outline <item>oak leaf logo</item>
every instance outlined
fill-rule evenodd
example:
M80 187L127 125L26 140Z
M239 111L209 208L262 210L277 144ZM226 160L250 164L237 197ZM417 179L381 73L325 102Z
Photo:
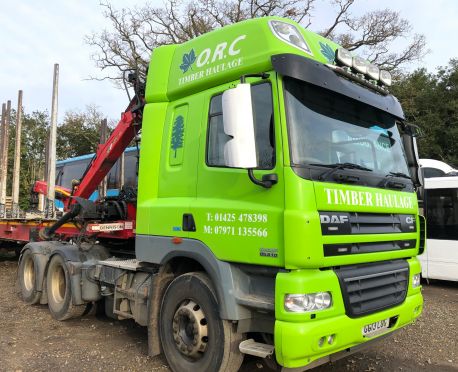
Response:
M329 63L333 63L335 59L335 53L333 49L327 44L320 42L319 43L321 47L321 50L320 50L323 56L327 59Z
M185 74L190 68L192 71L192 65L196 60L194 49L190 49L192 50L188 53L184 53L184 54L182 58L182 65L181 63L180 68Z

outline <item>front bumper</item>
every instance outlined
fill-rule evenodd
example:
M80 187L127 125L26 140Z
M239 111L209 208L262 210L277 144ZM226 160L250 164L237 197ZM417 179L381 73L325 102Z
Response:
M277 276L276 295L275 349L277 361L284 367L291 368L305 367L310 364L320 364L319 360L327 361L329 355L355 347L389 334L413 321L422 313L423 299L420 288L412 288L410 280L407 296L403 303L394 307L368 315L355 318L351 318L346 315L339 285L335 274L332 270L320 271L299 270L299 271L281 274L283 277ZM284 293L310 293L324 290L332 291L333 303L331 308L320 312L300 314L286 312L283 307ZM390 328L382 333L370 338L362 336L363 326L388 318L390 319ZM420 271L417 259L408 260L410 267L410 276ZM333 335L332 343L328 343L328 337ZM319 341L324 337L325 342L320 346Z

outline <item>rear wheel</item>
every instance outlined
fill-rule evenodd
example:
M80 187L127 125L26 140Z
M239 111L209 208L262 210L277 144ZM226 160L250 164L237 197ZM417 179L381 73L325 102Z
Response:
M177 372L185 371L220 372L234 372L238 370L243 360L243 355L238 348L243 336L236 332L232 323L219 317L217 300L209 278L204 273L186 273L173 280L165 292L161 308L159 324L161 341L164 353L171 369Z
M83 315L87 305L74 305L72 301L72 296L70 276L67 266L63 258L58 254L53 256L48 267L46 285L48 300L48 306L52 316L58 320L65 320Z
M25 302L29 304L35 304L40 301L41 293L36 290L36 279L37 281L36 272L37 268L34 256L30 250L26 249L23 253L19 264L18 273L18 279L22 297Z

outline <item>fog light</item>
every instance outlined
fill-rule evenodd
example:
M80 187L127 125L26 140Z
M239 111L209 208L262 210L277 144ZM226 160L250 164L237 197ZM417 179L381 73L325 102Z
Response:
M412 276L412 288L418 288L416 287L420 286L420 274L416 274Z
M334 341L335 337L335 334L333 334L329 336L328 337L327 341L329 345L332 345Z
M325 341L325 337L324 336L320 338L318 342L318 346L321 347L323 346Z
M286 311L293 312L298 312L300 313L323 310L330 307L332 302L332 298L330 292L317 292L319 293L305 294L289 294L285 295L284 302L284 307Z

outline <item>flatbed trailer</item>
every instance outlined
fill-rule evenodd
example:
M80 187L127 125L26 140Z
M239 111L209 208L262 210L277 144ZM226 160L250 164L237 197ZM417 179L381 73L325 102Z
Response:
M51 220L47 219L34 218L36 219L6 219L0 220L0 241L4 243L10 242L23 245L32 242L41 240L39 237L39 231L51 226L56 222L55 218ZM135 238L135 220L120 220L107 223L89 223L84 230L88 235L95 234L100 238L119 239L123 240ZM81 234L81 227L77 227L72 223L66 223L57 229L55 233L55 237L65 241L75 237Z
M349 53L331 41L306 30L290 20L270 16L231 25L179 45L163 46L154 50L145 84L131 76L136 94L109 139L99 147L85 174L74 186L64 204L65 214L53 222L35 221L23 234L39 228L37 241L23 246L17 275L25 302L47 304L52 316L59 321L82 315L89 304L103 304L106 314L116 319L131 319L148 328L148 353L153 356L163 352L172 371L238 371L245 354L252 354L285 371L308 369L355 351L411 323L421 314L423 306L420 282L420 265L416 257L424 248L424 221L419 215L415 189L420 185L414 128L406 123L399 102L388 92L389 74ZM88 198L141 128L138 190L122 190L116 199L106 198L92 203ZM22 229L8 221L6 229Z

